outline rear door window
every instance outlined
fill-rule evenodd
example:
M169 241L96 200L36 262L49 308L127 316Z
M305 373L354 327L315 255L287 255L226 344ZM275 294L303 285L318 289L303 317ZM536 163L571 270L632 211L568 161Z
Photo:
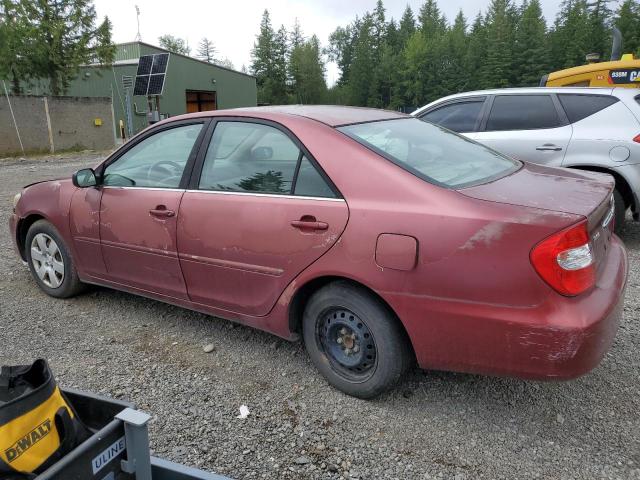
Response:
M505 131L558 128L561 124L556 107L550 95L497 95L494 100L486 127L486 131Z
M474 99L475 100L457 102L448 104L430 111L422 116L421 119L431 122L458 133L463 133L476 131L476 128L484 102L484 98Z
M558 96L570 122L574 123L584 119L614 104L619 101L617 98L607 95L561 94L560 94Z

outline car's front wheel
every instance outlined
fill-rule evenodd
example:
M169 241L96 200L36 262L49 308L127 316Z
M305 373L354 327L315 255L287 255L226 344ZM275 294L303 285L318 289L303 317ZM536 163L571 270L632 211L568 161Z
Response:
M70 251L59 233L53 225L45 220L37 220L28 230L25 243L25 256L32 275L41 289L49 295L58 298L68 298L81 292L85 286L79 280L74 261Z
M364 289L350 283L339 281L325 286L311 297L305 309L303 320L303 335L306 348L315 366L333 386L350 395L366 399L372 398L389 389L396 384L411 364L413 358L408 340L398 321L384 304Z

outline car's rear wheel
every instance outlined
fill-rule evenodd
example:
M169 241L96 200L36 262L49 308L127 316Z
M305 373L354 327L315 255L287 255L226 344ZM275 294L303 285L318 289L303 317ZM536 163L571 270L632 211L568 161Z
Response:
M614 198L615 220L615 229L616 233L621 232L624 226L626 218L626 212L627 208L624 199L622 195L616 187L613 193Z
M405 334L395 317L384 304L364 289L346 282L334 282L324 287L313 295L306 306L303 318L303 335L306 348L315 366L333 386L350 395L364 399L372 398L389 389L397 383L410 365L412 358L410 346Z
M79 279L71 253L61 236L52 224L45 220L38 220L28 230L25 243L25 256L32 275L41 289L49 295L58 298L68 298L81 292L84 286Z

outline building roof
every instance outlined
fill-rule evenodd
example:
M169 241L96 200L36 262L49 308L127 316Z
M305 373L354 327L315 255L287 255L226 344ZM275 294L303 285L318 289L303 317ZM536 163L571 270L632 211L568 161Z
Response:
M116 44L116 61L137 60L142 55L140 47L141 46L163 53L167 53L185 58L189 60L211 66L255 79L256 77L253 75L213 63L210 63L193 57L173 52L158 46L139 41ZM129 52L127 51L127 47L135 47Z

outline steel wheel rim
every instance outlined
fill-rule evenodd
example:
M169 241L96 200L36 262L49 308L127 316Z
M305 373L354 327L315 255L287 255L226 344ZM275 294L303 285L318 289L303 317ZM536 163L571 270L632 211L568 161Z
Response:
M31 243L31 258L35 273L42 282L48 287L54 289L59 288L64 281L65 271L64 261L59 247L53 238L44 233L37 233L34 237Z
M372 377L376 370L378 361L378 355L375 340L365 321L353 312L345 308L330 308L320 315L317 322L316 341L329 360L332 369L346 380L356 383L361 383Z

